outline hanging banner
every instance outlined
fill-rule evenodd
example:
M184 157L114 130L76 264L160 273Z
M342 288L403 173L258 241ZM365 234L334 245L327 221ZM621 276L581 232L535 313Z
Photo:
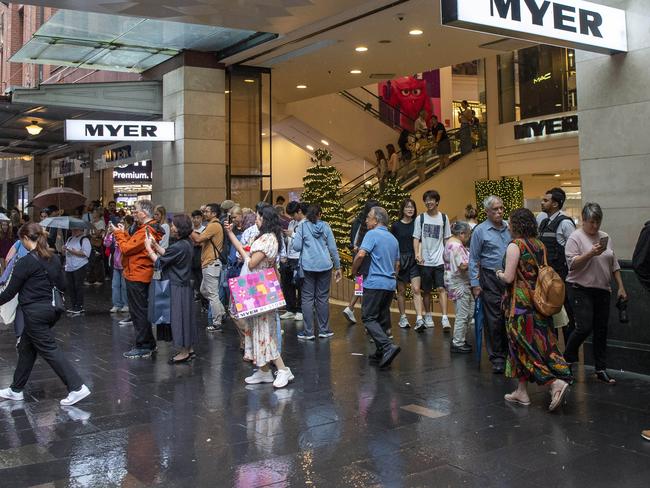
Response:
M133 142L129 143L118 143L100 148L94 151L94 170L101 170L135 163L152 159L152 144L149 142Z
M626 11L582 0L562 1L536 0L442 0L442 24L456 27L542 43L609 54L627 52Z

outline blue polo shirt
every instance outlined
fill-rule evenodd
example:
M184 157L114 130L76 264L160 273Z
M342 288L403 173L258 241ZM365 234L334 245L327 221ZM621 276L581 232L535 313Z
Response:
M397 240L389 230L383 226L379 226L367 232L360 247L363 250L372 257L368 275L364 280L364 288L394 291L396 287L395 268L395 262L399 261L399 245Z

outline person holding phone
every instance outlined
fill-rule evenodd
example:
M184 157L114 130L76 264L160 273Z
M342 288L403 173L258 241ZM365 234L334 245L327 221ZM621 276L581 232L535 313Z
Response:
M606 368L607 338L612 278L616 281L618 299L627 300L627 294L622 281L618 260L614 252L610 237L600 229L603 218L603 211L598 203L587 203L582 210L582 228L574 232L567 241L565 251L569 272L567 279L568 292L575 315L575 329L569 338L564 355L567 362L577 362L579 348L593 331L593 348L597 380L613 385L617 382L608 375Z

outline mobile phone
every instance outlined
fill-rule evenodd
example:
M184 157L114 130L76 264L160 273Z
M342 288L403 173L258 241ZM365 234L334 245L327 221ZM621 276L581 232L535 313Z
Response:
M149 228L147 227L145 227L145 232L147 240L148 239L152 238L151 237L149 230Z
M609 238L610 237L606 236L601 238L600 237L599 243L602 248L607 249Z

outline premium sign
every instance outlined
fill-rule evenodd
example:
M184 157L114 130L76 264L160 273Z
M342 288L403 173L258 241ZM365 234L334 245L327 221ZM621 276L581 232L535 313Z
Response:
M65 120L65 140L70 141L174 141L174 122L147 121L146 122L136 121L114 121L92 120Z
M530 122L514 126L514 131L515 139L519 140L556 134L578 131L578 115L572 115L559 118L549 119L537 122Z
M120 167L116 167L113 172L114 183L152 182L151 163L149 160L140 162Z
M442 24L543 43L559 45L572 48L611 54L621 52L627 52L626 13L622 10L581 0L563 0L559 1L541 0L442 0Z

